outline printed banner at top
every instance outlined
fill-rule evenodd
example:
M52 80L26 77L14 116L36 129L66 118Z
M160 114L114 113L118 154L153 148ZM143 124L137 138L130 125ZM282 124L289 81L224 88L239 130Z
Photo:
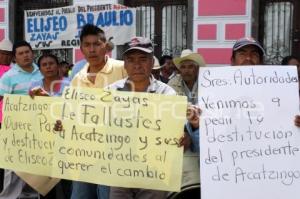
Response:
M68 48L79 46L80 42L80 34L82 27L86 24L93 24L104 30L107 38L113 37L113 43L117 45L121 45L129 41L131 37L135 36L136 32L136 10L133 8L129 8L125 6L117 4L105 4L101 5L70 6L51 9L33 10L26 10L24 15L25 17L25 39L32 44L33 49L45 49Z

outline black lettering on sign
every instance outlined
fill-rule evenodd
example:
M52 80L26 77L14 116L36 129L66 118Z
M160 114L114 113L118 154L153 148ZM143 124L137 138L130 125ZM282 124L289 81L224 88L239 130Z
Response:
M63 173L64 175L65 171L69 170L73 170L83 172L87 172L95 165L91 164L83 163L79 162L75 162L59 160L57 163L57 165L61 172L62 175Z

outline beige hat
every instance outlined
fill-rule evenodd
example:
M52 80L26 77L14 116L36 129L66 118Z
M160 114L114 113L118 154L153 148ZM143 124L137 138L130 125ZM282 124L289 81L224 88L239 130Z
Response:
M10 40L5 40L5 39L1 41L0 44L0 50L12 52L12 48L13 46Z
M179 68L179 66L182 61L189 60L195 61L199 66L199 67L203 66L202 67L206 65L206 64L203 58L200 54L196 53L193 53L190 49L186 49L182 51L181 56L173 59L173 61L177 68Z
M156 56L153 56L154 60L154 65L152 69L153 70L159 70L161 67L158 60Z

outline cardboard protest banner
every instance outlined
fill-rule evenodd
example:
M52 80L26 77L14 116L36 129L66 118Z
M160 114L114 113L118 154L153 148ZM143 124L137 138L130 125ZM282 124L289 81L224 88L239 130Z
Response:
M123 92L111 91L102 91L99 89L82 89L66 88L62 96L68 104L64 104L62 109L56 111L62 113L61 118L64 128L65 135L57 145L60 146L56 154L56 159L58 167L55 171L54 176L61 176L65 178L113 186L152 189L174 191L180 191L183 152L182 148L178 147L179 140L183 133L187 103L186 97L178 96L169 96L146 93Z
M110 91L103 91L99 89L81 89L67 88L63 95L64 99L48 97L37 97L33 100L26 96L10 95L4 97L4 127L0 133L3 152L0 156L0 166L5 168L34 174L114 186L142 188L172 191L179 191L181 183L183 148L178 146L179 140L183 133L187 105L186 97L178 96L168 96L153 94ZM60 132L52 132L53 122L58 118L62 120L64 130ZM18 107L20 104L27 107L27 111L17 111L8 107ZM41 109L29 108L34 104ZM19 125L12 131L12 124ZM44 124L49 124L52 128L46 128ZM47 152L51 145L52 153ZM25 155L18 151L26 151ZM39 145L34 147L33 143Z
M200 69L199 80L199 104L202 110L200 126L201 136L200 140L201 184L201 199L210 199L229 198L233 199L274 198L284 198L295 199L299 197L300 173L299 165L300 161L300 133L298 128L294 126L294 118L299 112L299 96L297 71L296 67L284 66L236 66L232 67L209 67Z
M3 101L3 118L0 136L1 140L1 157L0 161L2 166L13 170L26 172L31 170L33 174L50 176L52 171L53 161L53 157L55 146L55 136L53 129L55 122L55 118L51 117L51 109L54 105L52 103L62 101L62 98L38 97L32 100L29 96L11 95L5 95Z
M38 192L44 196L51 190L53 189L56 184L60 181L60 179L43 176L35 175L22 172L16 172L17 175L29 185L33 188Z
M53 134L53 128L55 120L48 116L51 114L51 101L56 101L63 100L60 98L41 98L38 100L34 100L27 96L8 95L4 97L3 104L3 108L4 114L0 136L1 144L1 155L0 163L1 167L8 168L17 171L30 171L36 175L20 172L16 172L17 175L22 178L25 182L33 187L37 191L43 195L47 194L60 180L39 175L44 175L51 176L53 163L53 154L55 146L55 134Z
M25 30L24 28L26 41L30 42L33 49L44 49L69 48L78 47L80 43L80 38L79 38L82 27L86 24L93 24L104 30L107 38L113 37L113 43L117 45L122 45L130 40L130 38L136 35L136 9L117 4L105 4L93 5L88 4L84 5L70 6L50 9L32 10L26 10L24 14Z

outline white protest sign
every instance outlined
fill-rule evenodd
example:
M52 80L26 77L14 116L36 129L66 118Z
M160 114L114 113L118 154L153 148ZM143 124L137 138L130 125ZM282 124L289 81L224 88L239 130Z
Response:
M298 80L296 67L286 66L236 66L232 67L211 67L201 68L199 76L199 104L202 110L200 126L201 195L201 199L218 199L222 198L239 199L281 199L285 198L292 199L298 199L300 194L300 131L294 124L294 118L299 112Z
M113 36L113 43L117 45L122 45L130 40L131 37L135 36L136 32L136 10L133 8L129 8L125 6L117 4L103 4L99 5L81 5L39 10L26 10L24 14L25 30L25 37L27 41L29 41L34 49L46 49L67 48L78 47L80 43L79 38L82 27L86 24L93 24L101 28L105 32L107 39Z

